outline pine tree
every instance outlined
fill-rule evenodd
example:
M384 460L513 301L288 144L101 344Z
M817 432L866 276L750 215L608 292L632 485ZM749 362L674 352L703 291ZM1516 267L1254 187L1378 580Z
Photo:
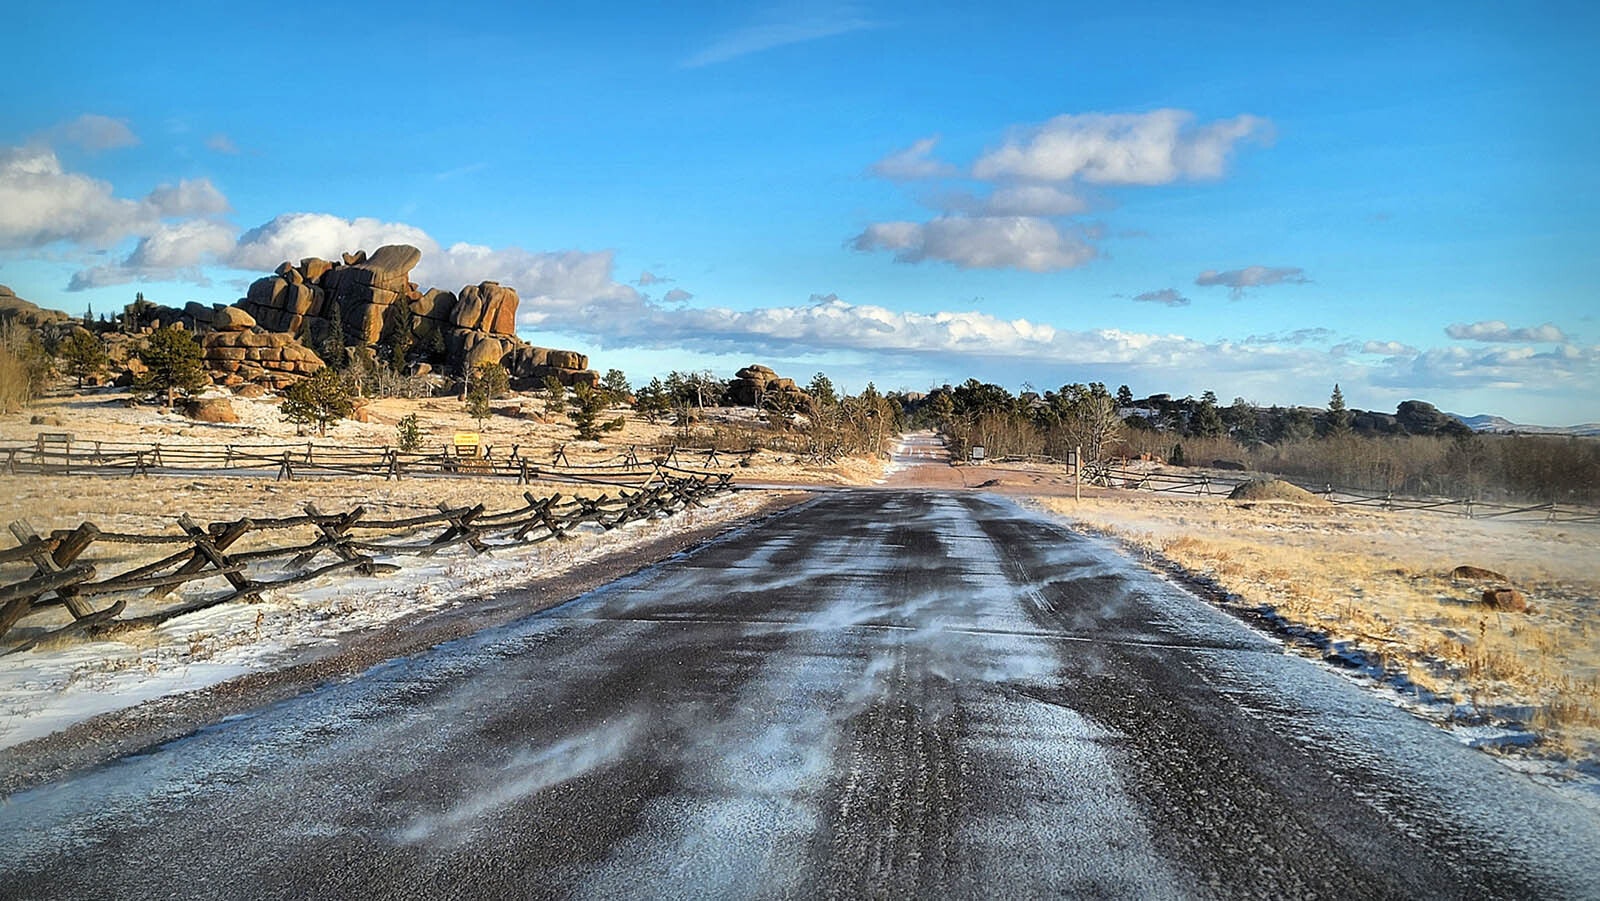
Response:
M341 373L329 367L324 367L308 378L298 381L286 390L280 411L285 420L300 425L317 425L319 435L325 435L327 426L348 417L354 408L353 391L348 379Z
M1119 408L1126 408L1134 406L1134 397L1129 387L1126 384L1119 386L1116 396L1116 403Z
M320 349L320 355L328 366L342 370L349 363L341 309L339 303L332 303L328 318L328 332Z
M634 393L632 387L623 371L614 368L607 371L602 381L602 387L611 396L613 404L625 402L628 397Z
M1347 408L1339 385L1336 382L1328 406L1328 433L1337 437L1351 433L1353 415Z
M109 358L102 342L89 331L75 329L62 344L59 352L66 363L67 372L76 378L79 388L83 385L86 378L102 370L109 365Z
M603 421L599 418L609 406L610 400L608 393L601 389L595 389L584 383L579 383L574 389L574 395L570 402L571 408L569 416L575 427L579 440L598 440L603 433L623 428L624 422L621 417L608 421Z
M165 392L167 407L171 406L177 392L189 393L208 386L210 382L203 363L201 349L190 333L179 326L173 325L158 329L142 343L137 356L148 370L136 378L134 387L137 391L148 394Z

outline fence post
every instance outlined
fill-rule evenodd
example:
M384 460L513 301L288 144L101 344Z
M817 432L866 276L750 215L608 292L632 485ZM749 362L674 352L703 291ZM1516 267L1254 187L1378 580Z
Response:
M276 481L294 480L291 463L291 452L286 450L283 455Z

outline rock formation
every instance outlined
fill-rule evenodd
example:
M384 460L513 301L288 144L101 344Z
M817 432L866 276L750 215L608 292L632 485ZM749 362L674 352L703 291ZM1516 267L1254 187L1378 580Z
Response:
M217 327L200 338L203 358L215 381L227 387L237 387L250 382L270 388L280 389L324 367L323 361L311 350L303 346L290 333L266 331L257 327L249 314L237 308L224 307L213 320Z
M797 410L806 411L810 409L811 399L792 379L779 377L774 370L762 365L753 364L737 371L735 378L727 385L726 398L730 404L738 406L762 406L772 395L787 395Z
M408 245L384 245L369 255L362 251L344 254L340 263L314 258L280 265L274 275L257 280L237 306L268 329L303 336L317 347L327 346L335 310L343 326L343 340L348 346L374 348L380 345L409 344L409 359L457 375L483 363L501 363L510 373L514 388L533 387L552 374L568 386L599 383L584 354L533 347L514 335L519 299L514 289L489 281L463 287L459 294L435 288L422 292L410 278L410 271L421 259L421 250Z

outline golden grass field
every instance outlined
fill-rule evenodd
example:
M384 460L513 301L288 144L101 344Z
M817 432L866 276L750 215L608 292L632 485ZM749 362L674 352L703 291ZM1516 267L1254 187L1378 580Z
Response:
M1184 498L1118 491L1091 498L1040 498L1035 502L1079 526L1115 537L1150 562L1172 564L1237 596L1229 602L1244 607L1266 606L1283 619L1350 643L1393 676L1401 676L1458 709L1523 720L1540 735L1542 749L1553 756L1592 761L1600 758L1600 526L1473 520L1432 513L1367 511L1321 504L1242 504L1221 498ZM1496 612L1481 604L1481 592L1492 583L1452 580L1450 571L1463 564L1494 570L1527 595L1534 608L1530 613Z

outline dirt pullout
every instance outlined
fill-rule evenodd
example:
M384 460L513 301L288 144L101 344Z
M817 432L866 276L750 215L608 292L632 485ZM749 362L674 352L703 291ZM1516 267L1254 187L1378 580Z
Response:
M254 673L191 692L165 696L80 722L61 731L0 750L0 799L52 779L62 773L93 766L188 735L218 721L309 691L321 683L353 677L382 662L411 654L555 607L607 583L664 560L716 537L776 514L809 498L803 492L773 492L759 508L741 519L711 523L697 529L664 535L648 544L594 560L471 605L449 608L395 621L373 631L348 635L313 659L264 672Z

